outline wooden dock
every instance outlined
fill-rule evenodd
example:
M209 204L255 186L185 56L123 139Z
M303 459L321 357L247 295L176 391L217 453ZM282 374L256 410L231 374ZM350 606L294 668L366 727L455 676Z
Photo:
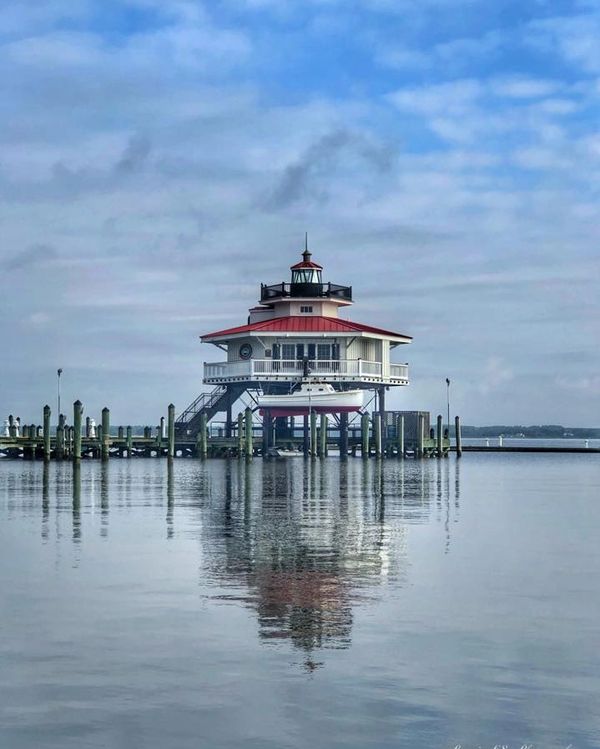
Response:
M163 416L156 427L144 427L141 434L134 434L131 426L111 427L109 408L102 409L101 423L96 428L89 418L83 421L83 404L77 400L73 405L72 425L68 424L64 414L59 415L57 427L51 427L51 412L49 406L43 408L43 424L20 425L13 417L9 418L8 434L0 436L0 456L6 459L72 460L147 457L191 457L272 456L275 448L301 452L307 456L322 457L335 453L341 456L384 457L447 457L451 447L446 430L442 430L442 417L438 416L436 434L432 428L425 437L425 419L420 415L414 436L410 437L405 434L404 416L397 417L392 426L384 425L380 414L362 414L358 424L348 425L348 414L341 414L339 419L313 413L304 417L302 428L278 432L275 418L265 417L258 424L250 407L239 414L230 436L212 435L205 417L196 438L175 431L175 405L169 404L166 421ZM460 453L460 438L455 450Z

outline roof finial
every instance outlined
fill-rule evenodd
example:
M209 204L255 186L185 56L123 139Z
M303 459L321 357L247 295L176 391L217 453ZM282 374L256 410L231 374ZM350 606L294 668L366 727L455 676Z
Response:
M302 252L304 262L309 262L311 257L311 254L308 249L308 234L309 233L305 232L305 248L303 254Z

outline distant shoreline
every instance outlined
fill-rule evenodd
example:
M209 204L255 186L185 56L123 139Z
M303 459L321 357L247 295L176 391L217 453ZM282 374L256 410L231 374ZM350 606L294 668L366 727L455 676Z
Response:
M506 425L478 426L462 425L461 430L462 436L466 438L490 438L494 437L536 439L600 439L600 427L565 427L558 425L526 426L514 425L510 426ZM452 425L450 434L454 436L454 426Z

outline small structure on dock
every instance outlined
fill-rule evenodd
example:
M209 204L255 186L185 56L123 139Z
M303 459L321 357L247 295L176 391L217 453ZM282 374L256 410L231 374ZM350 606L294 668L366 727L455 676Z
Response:
M378 410L385 413L385 391L391 387L409 385L408 364L391 362L391 354L393 350L412 341L412 336L341 318L339 311L353 304L352 287L323 281L323 267L312 260L311 253L306 246L301 261L291 266L291 281L268 285L261 284L259 305L250 308L246 324L205 334L201 338L202 342L211 343L227 353L226 361L204 363L203 383L214 386L212 392L201 394L176 420L176 433L183 438L194 438L217 413L225 413L225 437L231 436L233 429L233 404L247 392L256 404L258 395L282 395L288 393L308 374L312 380L330 384L338 392L356 389L371 390L378 395ZM294 427L284 417L277 419L276 430L283 433ZM340 413L340 420L347 422L348 414Z

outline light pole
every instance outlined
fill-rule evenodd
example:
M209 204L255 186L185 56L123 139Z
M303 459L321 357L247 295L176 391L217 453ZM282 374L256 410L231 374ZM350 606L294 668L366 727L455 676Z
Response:
M448 435L450 432L450 379L446 377L447 393L447 419Z
M59 418L61 413L61 401L60 382L60 378L63 371L61 367L57 371L57 409L58 413L57 414L57 418Z

